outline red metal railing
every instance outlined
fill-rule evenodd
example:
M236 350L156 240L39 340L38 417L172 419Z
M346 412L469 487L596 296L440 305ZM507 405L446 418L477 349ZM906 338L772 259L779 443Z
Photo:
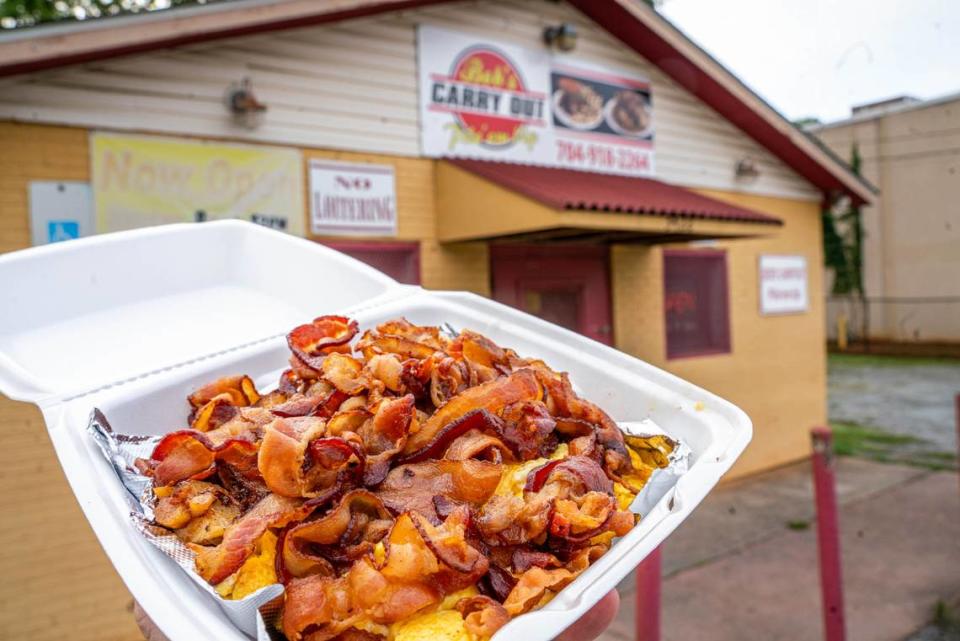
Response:
M813 450L812 461L817 519L817 532L825 641L845 641L845 631L840 544L835 483L833 446L831 429L824 427L819 427L811 430Z
M812 465L815 499L820 577L825 641L844 641L846 637L843 598L841 556L832 433L828 427L819 427L811 429L812 449ZM635 641L659 641L661 629L660 613L661 609L661 549L657 548L636 569L635 624ZM960 455L960 393L956 397L956 410L958 449Z
M661 625L660 621L661 601L661 548L657 547L638 567L635 574L636 582L635 625L635 641L659 641Z

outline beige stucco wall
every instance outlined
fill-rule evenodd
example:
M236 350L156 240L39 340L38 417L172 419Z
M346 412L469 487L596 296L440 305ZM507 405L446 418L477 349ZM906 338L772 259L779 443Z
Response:
M817 135L842 158L849 159L854 142L859 146L865 176L881 190L879 204L863 209L865 232L865 289L868 297L899 298L954 298L956 302L877 303L870 306L870 324L872 337L900 340L960 340L960 98L870 118L833 125L817 130Z
M712 247L727 250L731 339L732 349L729 354L667 360L663 303L663 247L613 246L612 255L614 333L617 347L691 381L737 404L748 413L754 424L754 439L729 476L735 477L800 459L809 454L809 428L826 422L826 369L819 210L815 203L704 190L707 195L783 218L785 226L771 237L721 242ZM777 316L760 316L759 307L758 259L763 253L803 255L807 258L810 305L807 313Z

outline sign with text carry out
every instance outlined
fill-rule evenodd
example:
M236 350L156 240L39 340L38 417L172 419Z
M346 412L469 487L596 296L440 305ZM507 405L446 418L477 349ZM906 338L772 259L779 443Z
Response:
M418 28L418 53L422 152L429 157L458 157L549 166L623 175L646 176L653 175L653 127L651 90L647 78L584 63L555 59L545 47L526 48L424 25Z
M311 158L309 171L311 233L317 235L344 235L395 236L397 232L396 195L394 170L391 165L359 163L345 163Z
M761 314L782 314L807 312L809 306L807 262L805 257L789 255L761 255L759 259L760 307Z

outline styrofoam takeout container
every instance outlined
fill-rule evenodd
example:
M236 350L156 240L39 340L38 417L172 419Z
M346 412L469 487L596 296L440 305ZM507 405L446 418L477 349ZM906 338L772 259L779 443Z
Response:
M40 406L58 456L79 503L111 561L137 601L171 641L248 640L228 619L212 597L202 592L175 563L147 542L130 522L131 499L85 429L92 407L100 408L119 434L161 434L185 426L187 395L199 385L226 374L248 373L262 390L275 384L288 356L285 333L320 314L341 313L357 319L362 330L399 315L417 323L474 329L525 356L541 357L554 369L568 371L581 392L622 423L649 418L691 447L690 469L637 526L542 609L517 617L497 633L495 640L547 641L578 618L634 568L684 520L734 462L751 439L752 423L740 409L708 392L633 357L493 301L468 293L434 292L400 284L364 264L321 245L239 221L176 225L104 235L0 255L0 286L4 309L0 322L0 393Z

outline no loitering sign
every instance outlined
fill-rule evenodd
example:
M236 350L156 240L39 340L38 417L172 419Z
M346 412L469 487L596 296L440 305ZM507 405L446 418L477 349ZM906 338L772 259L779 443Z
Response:
M340 235L397 236L396 194L394 168L390 165L358 163L345 163L312 159L309 166L311 232L316 235Z

